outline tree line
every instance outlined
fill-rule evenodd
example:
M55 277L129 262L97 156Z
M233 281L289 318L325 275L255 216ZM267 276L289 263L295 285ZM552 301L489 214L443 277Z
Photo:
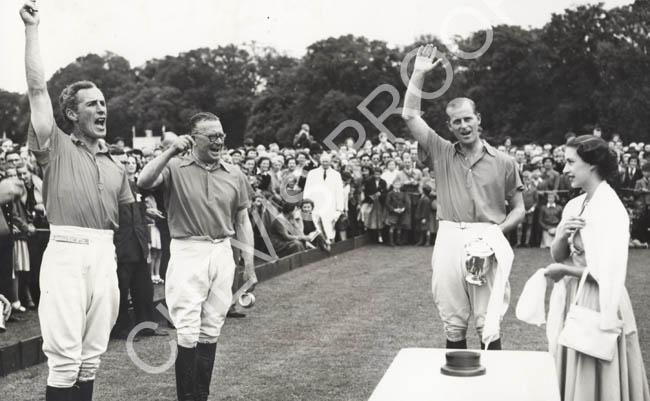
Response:
M293 58L254 43L195 49L178 55L147 61L144 66L132 67L126 59L114 53L84 55L56 72L47 83L54 106L58 104L57 97L66 84L82 79L94 80L108 100L108 141L120 136L129 141L133 127L140 137L146 129L159 133L164 129L182 133L189 116L199 111L212 111L222 118L229 146L240 145L248 136L258 143L289 144L302 123L309 123L314 137L320 141L345 120L357 120L372 139L379 130L357 107L381 84L393 85L402 97L406 88L400 76L400 67L406 54L421 44L435 43L448 59L453 69L453 81L449 90L437 99L423 101L424 118L440 133L447 134L444 108L447 101L456 96L468 96L476 101L485 136L497 142L509 135L514 143L541 142L560 143L566 132L588 133L597 124L608 134L618 133L627 141L650 141L645 125L650 105L650 0L637 0L634 4L606 10L602 4L579 6L554 15L544 27L535 30L507 25L493 26L493 43L482 56L472 59L460 58L433 35L422 36L407 46L389 47L386 42L350 35L321 40L310 45L302 58ZM0 132L18 141L25 139L29 118L29 108L26 95L0 90ZM457 39L456 46L466 51L478 50L486 40L486 32L478 32ZM378 117L391 106L394 98L385 91L372 98L367 108ZM393 114L383 122L395 136L409 136L400 116ZM425 90L434 91L443 85L445 70L439 67L426 81ZM355 130L349 129L339 137L356 136ZM63 124L60 111L54 110L57 121Z

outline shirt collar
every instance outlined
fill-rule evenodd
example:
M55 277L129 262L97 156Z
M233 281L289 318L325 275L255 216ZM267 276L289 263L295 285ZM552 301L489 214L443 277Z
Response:
M103 154L107 156L112 160L116 162L110 153L109 149L103 141L99 141L97 154ZM88 150L89 150L85 142L84 142L80 139L73 133L72 134L71 132L70 137L72 141L75 145L80 146Z
M496 157L496 152L497 150L486 142L485 140L481 140L485 153L489 154L491 156ZM462 154L461 148L459 142L455 142L453 145L456 152Z
M185 167L194 164L206 170L210 171L214 170L219 166L223 168L226 172L231 173L231 166L227 165L222 159L219 159L216 166L212 169L210 169L203 163L196 158L192 152L182 157L183 161L181 162L180 167Z

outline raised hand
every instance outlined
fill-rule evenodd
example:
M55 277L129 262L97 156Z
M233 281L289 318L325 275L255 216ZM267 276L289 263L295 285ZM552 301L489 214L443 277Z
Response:
M21 17L23 21L26 26L34 25L38 25L40 22L40 18L37 5L35 0L26 0L19 12Z
M423 74L429 72L436 66L442 62L442 59L436 59L437 53L437 48L430 44L419 47L415 60L414 69L414 73L419 73Z
M187 135L182 135L176 139L172 146L174 154L180 154L191 149L195 144L194 140L191 136Z

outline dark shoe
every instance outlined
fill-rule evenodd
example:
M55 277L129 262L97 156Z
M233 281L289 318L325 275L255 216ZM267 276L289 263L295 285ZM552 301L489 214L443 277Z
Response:
M246 317L246 314L233 310L229 310L226 316L228 318L242 318Z
M194 392L195 394L196 378L197 352L197 348L187 348L180 346L177 346L178 352L175 364L176 385L178 401L195 401Z
M37 308L37 307L33 301L30 301L25 304L26 309L31 310L36 310Z
M77 397L73 399L76 401L92 401L94 381L92 380L90 381L77 381L75 390Z
M394 237L395 238L394 232L389 232L389 245L392 247L396 246L395 245Z
M75 401L75 398L73 396L74 387L62 388L53 387L47 386L45 400L48 401Z
M129 334L129 331L127 330L112 330L110 334L110 339L122 340L126 340Z
M449 349L467 349L467 346L466 339L463 340L454 342L449 340L446 341L446 348Z
M197 357L196 384L195 401L207 401L210 391L210 386L215 358L217 344L207 344L199 343L197 346Z
M488 350L502 350L501 341L500 339L495 340L497 341L491 342L488 346ZM485 349L485 345L482 341L481 343L481 349L483 350Z

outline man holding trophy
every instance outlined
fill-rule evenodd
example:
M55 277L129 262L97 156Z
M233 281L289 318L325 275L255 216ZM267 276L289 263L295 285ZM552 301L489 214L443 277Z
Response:
M508 280L514 254L504 234L513 229L523 220L525 213L522 194L523 188L515 160L504 153L498 151L480 138L481 117L471 99L458 97L449 102L446 108L448 127L458 142L453 143L439 136L421 117L421 98L424 76L442 61L435 61L437 52L431 44L418 49L413 72L406 94L402 115L419 146L420 159L435 172L438 197L438 217L440 224L432 259L432 290L437 309L444 324L447 348L467 349L466 334L469 320L472 315L481 340L481 348L501 349L500 322L508 307L510 292Z

